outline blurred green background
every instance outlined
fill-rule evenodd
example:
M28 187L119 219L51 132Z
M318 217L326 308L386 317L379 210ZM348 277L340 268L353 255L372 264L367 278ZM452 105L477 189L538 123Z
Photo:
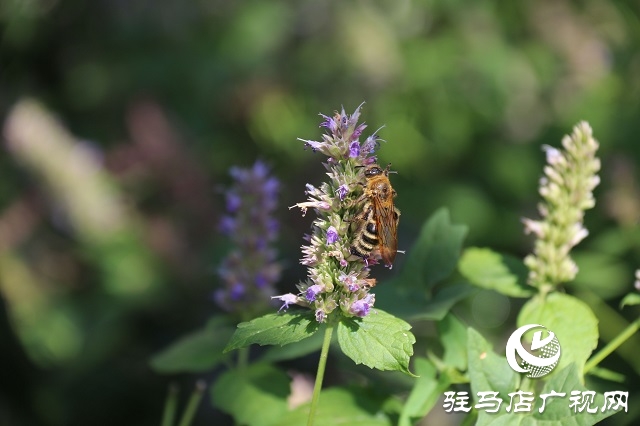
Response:
M323 181L322 156L305 149L296 138L319 139L319 115L344 107L349 113L365 100L362 118L369 124L368 134L383 125L380 163L392 162L398 207L403 211L399 230L400 248L409 248L423 220L440 206L448 206L454 222L470 225L467 245L487 246L523 257L533 244L523 233L520 217L536 217L537 187L544 163L543 144L556 146L578 120L589 120L601 145L602 183L596 190L597 205L585 218L591 236L579 246L575 257L582 271L568 290L594 302L605 342L625 319L613 313L622 295L632 290L633 272L640 264L639 235L640 85L640 1L312 1L282 1L6 0L0 3L0 113L3 129L0 163L0 303L1 311L0 425L158 425L168 381L149 370L148 358L184 333L200 326L218 310L210 296L217 283L215 268L230 246L215 230L224 205L221 189L229 183L229 166L250 166L257 157L266 161L282 182L280 255L286 270L278 288L288 293L307 272L297 264L302 237L312 220L286 207L304 199L304 184ZM500 326L518 310L501 299L497 321L486 308L492 303L469 303L469 320L484 334L502 335ZM219 417L205 398L195 424L209 424ZM615 354L604 364L637 379L637 368L618 361ZM58 125L28 101L13 109L24 98L38 99L58 121ZM176 378L190 391L194 377ZM631 319L639 310L627 309L624 316ZM41 143L28 143L37 134Z

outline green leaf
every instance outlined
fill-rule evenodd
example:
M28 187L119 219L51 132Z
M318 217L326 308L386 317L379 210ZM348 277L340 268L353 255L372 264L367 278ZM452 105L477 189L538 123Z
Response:
M474 293L478 290L464 282L460 284L455 284L444 287L436 294L434 298L426 302L425 303L421 312L409 317L412 320L436 320L438 321L445 317L456 303Z
M469 284L463 283L448 285L440 290L433 298L429 299L426 295L425 291L414 288L408 288L401 285L399 280L387 281L375 287L376 301L376 306L385 311L407 320L441 320L457 302L477 291L477 289Z
M186 335L151 358L151 366L156 372L164 374L186 372L196 373L210 370L226 357L223 353L224 347L233 333L233 328L225 324L223 319L217 318L210 321L208 325L204 328Z
M566 398L554 397L547 399L543 413L538 413L543 401L539 398L536 398L536 405L532 412L532 417L536 422L530 424L543 424L546 426L563 426L569 424L583 426L590 426L616 413L616 411L609 410L602 413L600 410L604 403L604 394L595 394L595 401L590 406L599 408L596 413L588 413L586 409L582 413L574 411L570 406L569 400L572 391L588 391L581 382L580 368L574 364L565 367L552 377L545 385L541 394L549 393L553 390L559 393L566 393Z
M437 323L437 328L444 350L443 362L448 366L454 367L458 370L463 371L467 369L467 327L454 315L450 313Z
M298 358L317 351L321 349L324 337L322 333L316 333L309 338L284 346L276 346L269 348L266 352L260 359L265 362L274 362Z
M407 374L412 375L408 368L410 358L413 353L413 343L415 343L415 336L409 331L411 327L408 323L379 309L376 309L363 318L343 318L338 324L337 331L339 344L343 352L357 364L362 364L380 370L390 370L401 371Z
M309 311L289 311L291 312L270 314L257 318L249 322L244 322L239 324L229 343L223 351L226 352L248 346L251 344L268 345L278 345L283 346L290 343L296 342L311 336L318 330L319 324L315 319L313 312Z
M581 375L586 361L597 345L598 337L598 321L589 307L577 298L566 294L552 293L543 300L538 297L529 300L523 307L518 318L518 326L529 324L540 324L556 334L562 351L558 365L555 370L557 371L575 362Z
M626 306L632 306L640 304L640 294L638 293L628 293L622 300L620 304L620 309L621 309Z
M407 259L400 276L400 283L404 285L424 288L429 287L449 276L454 270L461 252L462 244L467 232L467 227L463 225L451 225L448 209L443 208L435 212L423 226L416 242L408 252Z
M476 248L472 247L465 250L460 259L458 266L460 273L473 284L481 288L494 290L502 294L513 297L531 297L534 293L534 289L526 285L527 275L527 269L520 260L510 256L500 254L485 248Z
M383 411L384 397L373 393L367 389L349 388L330 388L321 392L314 424L316 426L389 426L393 424ZM297 408L283 417L276 426L298 426L307 424L309 409L309 403Z
M403 408L399 421L399 426L410 426L414 424L414 420L422 418L430 411L442 395L445 390L451 385L446 374L437 374L436 368L427 358L417 357L414 360L414 367L418 376L407 400Z
M583 290L589 290L595 293L601 298L606 300L619 297L628 291L628 281L633 272L625 262L621 260L621 256L591 251L587 252L576 251L572 253L572 257L578 266L578 273L574 281L568 284L573 288Z
M519 385L519 375L514 372L509 366L505 357L499 356L493 352L492 347L475 329L469 327L467 344L468 350L468 373L470 380L472 394L475 396L477 392L490 391L495 391L499 392L499 397L503 399L507 398L508 393L516 391Z
M212 405L229 414L235 419L237 424L242 424L254 426L267 426L279 424L278 420L287 413L287 397L290 392L290 380L286 374L267 364L254 364L249 369L242 372L234 370L224 373L215 383L211 390Z

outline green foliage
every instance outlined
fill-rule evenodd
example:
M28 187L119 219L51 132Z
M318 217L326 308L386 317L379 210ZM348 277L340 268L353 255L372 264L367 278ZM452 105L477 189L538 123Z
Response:
M406 262L397 280L402 286L423 288L427 289L450 275L455 268L462 248L462 244L467 232L467 227L463 225L451 225L448 209L443 208L435 212L423 226L413 247L408 253Z
M349 318L339 322L337 330L339 345L343 352L357 364L363 364L371 368L382 370L396 370L412 375L409 369L409 359L413 354L414 335L409 331L411 327L408 323L381 310L377 309L375 311L361 319Z
M227 357L222 352L234 331L228 324L225 317L217 317L211 319L203 329L187 334L154 356L151 361L151 367L159 373L171 373L188 372L193 373L210 371L221 361Z
M415 421L423 417L432 409L443 393L451 384L447 374L439 374L434 365L427 359L417 356L414 360L414 367L416 372L417 378L413 387L403 407L398 425L401 426L408 426L414 424Z
M510 368L505 357L499 356L493 352L492 347L475 329L469 327L467 344L468 350L468 373L471 386L471 390L474 395L478 392L489 391L499 392L498 397L504 401L508 394L518 389L520 385L520 376ZM482 424L482 420L485 415L490 415L483 411L480 413L478 424Z
M563 350L558 365L554 371L557 371L572 364L576 366L578 372L581 376L584 365L592 352L596 347L598 340L598 321L589 307L583 302L572 296L559 293L552 293L543 300L538 297L529 300L523 307L518 318L518 325L533 324L539 324L543 325L556 334Z
M455 268L466 232L466 226L451 224L448 209L442 208L435 212L426 220L418 237L414 244L408 251L407 260L397 277L385 282L376 288L376 306L408 320L441 320L456 303L470 295L475 290L466 283L455 282L442 287L435 295L431 295L432 287L450 276Z
M300 341L289 344L285 346L274 346L269 348L261 358L261 361L266 362L272 362L295 359L320 350L323 342L323 337L322 333L314 333L313 335Z
M385 401L381 396L361 388L352 387L348 388L331 388L322 392L314 425L319 426L331 426L335 425L354 426L390 426L394 424L382 409ZM308 405L304 405L290 412L277 422L277 426L297 426L306 424L309 409Z
M531 297L534 293L534 289L526 285L527 275L527 270L523 263L519 260L507 255L502 255L486 248L467 248L462 255L458 267L461 274L473 284L479 287L494 290L509 297Z
M438 333L444 349L443 363L460 371L465 371L467 364L467 330L465 325L454 315L450 313L437 323Z
M287 344L297 342L311 336L318 331L319 323L315 320L313 312L309 311L291 311L291 312L268 314L248 322L240 323L224 350L226 352L241 348L246 347L252 344L267 345L278 345L283 346Z
M264 364L257 364L252 366L246 371L231 370L226 372L219 378L211 389L211 399L214 406L231 415L241 424L245 424L253 426L269 426L279 424L278 422L287 411L286 397L289 393L289 378L285 373L272 366Z
M632 306L639 305L640 303L640 294L636 293L630 293L626 295L625 296L620 303L620 307L621 309L626 306Z
M317 424L414 424L429 411L439 416L442 391L497 385L512 393L519 382L498 354L517 321L542 323L557 334L564 354L552 375L528 385L569 391L582 389L584 364L599 340L604 348L638 316L640 297L631 285L633 271L640 265L638 103L638 4L626 1L550 2L189 2L158 1L154 8L138 2L48 2L0 1L0 20L4 30L0 56L11 58L1 73L3 154L0 158L0 296L5 310L5 368L13 374L0 384L3 413L20 425L93 424L98 410L103 424L157 424L164 390L151 368L131 374L131 363L144 363L172 334L193 329L211 315L226 316L208 297L219 284L207 275L229 249L213 228L225 202L214 189L224 184L229 166L247 166L259 156L274 168L286 197L280 208L282 239L278 244L279 257L289 268L278 288L286 293L305 273L298 264L300 236L310 221L284 209L301 197L302 186L325 171L296 138L317 131L318 114L343 105L348 111L363 101L369 130L385 125L379 135L389 141L378 154L381 164L393 162L397 206L402 212L399 228L401 254L388 276L379 265L370 269L379 282L372 316L381 310L409 322L417 339L408 369L421 377L394 375L342 364L320 399ZM598 205L585 218L590 233L573 256L580 270L575 280L540 299L527 286L520 259L531 247L519 217L535 216L536 192L544 160L540 145L558 146L561 135L579 119L588 119L601 143L602 183L596 193ZM235 330L223 325L191 332L152 358L153 369L161 373L204 372L240 354L231 350L255 343L277 345L252 351L250 361L280 362L311 375L307 356L321 348L322 334L310 313L287 313L252 321ZM278 424L277 418L303 425L309 405L287 411L288 377L264 364L244 376L230 370L214 381L216 406L233 416L237 424ZM26 95L40 98L73 138L67 149L45 153L41 163L24 161L7 129L10 108ZM640 340L636 330L624 346L589 370L603 389L626 387L638 394ZM551 402L544 415L485 415L474 411L462 422L501 424L587 425L601 417L570 413ZM510 298L511 315L489 330L467 309L477 288L490 289ZM357 377L394 395L374 396L366 388L346 387L356 376L349 368L357 368ZM604 424L637 423L637 412L604 420ZM213 424L214 410L200 410L196 424ZM109 187L96 190L89 177L106 176ZM111 220L123 222L122 232L109 232ZM74 161L57 160L56 153L75 153ZM235 332L226 354L222 354L226 337ZM29 147L46 147L50 136ZM393 403L399 419L384 410ZM88 393L86 383L100 384ZM97 233L87 232L89 220Z

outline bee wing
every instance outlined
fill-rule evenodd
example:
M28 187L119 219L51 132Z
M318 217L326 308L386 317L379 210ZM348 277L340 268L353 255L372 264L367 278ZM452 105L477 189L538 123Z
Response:
M376 223L380 249L382 259L388 266L392 265L396 255L397 249L397 226L400 212L391 202L387 203L383 203L379 200L374 198L374 203Z

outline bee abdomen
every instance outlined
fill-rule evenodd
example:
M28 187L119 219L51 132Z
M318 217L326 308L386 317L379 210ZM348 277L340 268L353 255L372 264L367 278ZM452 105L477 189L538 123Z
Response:
M356 237L350 249L351 254L364 258L368 258L374 249L378 246L379 242L378 238L375 232L376 228L375 221L370 220L366 225L361 228L359 233Z

